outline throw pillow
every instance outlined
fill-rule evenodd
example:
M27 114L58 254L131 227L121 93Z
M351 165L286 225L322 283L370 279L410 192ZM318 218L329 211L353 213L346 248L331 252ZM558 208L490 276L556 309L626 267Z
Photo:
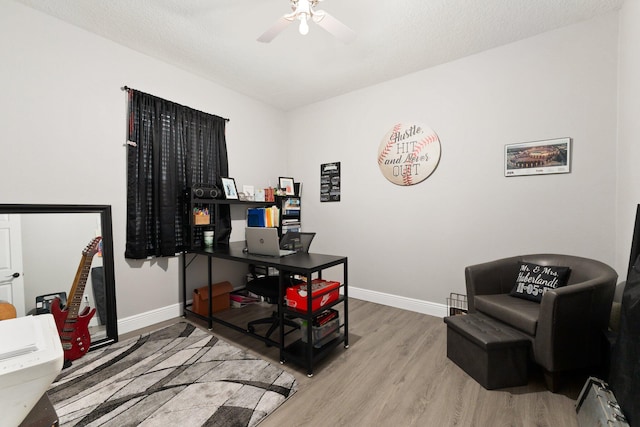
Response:
M531 263L519 262L519 269L515 284L509 295L529 300L540 303L544 294L551 289L556 289L567 284L571 271L569 267L549 266L544 266Z

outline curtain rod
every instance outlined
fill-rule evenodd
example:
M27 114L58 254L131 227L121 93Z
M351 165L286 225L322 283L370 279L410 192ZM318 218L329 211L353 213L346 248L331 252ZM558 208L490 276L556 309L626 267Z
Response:
M126 86L121 87L121 89L122 91L137 90L129 87L125 85ZM228 118L221 117L221 118L227 122L228 122L231 120ZM213 114L203 112L204 114L208 114L212 115ZM215 115L218 117L220 117L220 116ZM156 95L152 95L150 96L154 96ZM192 107L188 107L186 108L190 108ZM137 91L140 92L142 91ZM168 101L171 102L173 101ZM194 110L196 109L191 109ZM196 111L198 111L197 109Z

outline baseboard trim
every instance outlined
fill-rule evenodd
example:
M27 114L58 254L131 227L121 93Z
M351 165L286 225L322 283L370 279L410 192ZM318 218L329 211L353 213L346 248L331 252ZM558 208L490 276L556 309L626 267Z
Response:
M125 318L118 321L118 333L123 334L151 326L155 324L179 317L183 316L182 303L172 305Z
M416 312L442 318L447 315L447 305L441 304L385 293L349 286L349 296L358 299L402 309Z
M447 315L447 305L441 304L374 291L349 286L349 296L353 298L429 315L442 318ZM118 333L123 334L148 327L183 315L182 303L176 304L125 318L118 321Z

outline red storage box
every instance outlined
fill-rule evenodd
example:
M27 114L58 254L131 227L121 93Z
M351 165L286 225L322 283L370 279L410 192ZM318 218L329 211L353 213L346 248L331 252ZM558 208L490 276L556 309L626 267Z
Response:
M312 311L315 311L338 299L339 297L339 289L340 283L338 282L319 279L312 280ZM286 304L290 307L306 312L308 307L307 296L307 283L294 286L286 289Z

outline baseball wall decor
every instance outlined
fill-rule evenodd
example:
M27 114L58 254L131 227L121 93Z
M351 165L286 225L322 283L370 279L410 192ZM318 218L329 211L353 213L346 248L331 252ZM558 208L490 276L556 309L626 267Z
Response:
M394 184L405 186L414 185L424 180L434 172L440 160L441 150L439 138L433 130L426 126L414 123L398 123L385 135L380 144L378 151L378 164L383 175Z

